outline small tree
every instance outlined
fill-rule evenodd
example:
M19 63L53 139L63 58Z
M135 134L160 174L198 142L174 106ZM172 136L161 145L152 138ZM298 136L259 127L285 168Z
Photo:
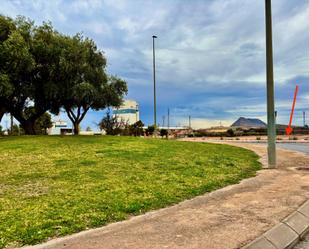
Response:
M46 112L36 120L35 125L35 129L37 130L38 134L42 134L46 135L47 133L47 129L51 128L52 127L52 123L51 116L49 113Z
M34 124L34 128L35 134L42 134L46 135L47 133L47 129L51 128L52 127L52 123L51 116L49 113L45 112L38 118L36 120ZM24 114L26 118L31 117L35 111L35 108L33 107L27 107L29 108L25 108Z
M86 129L87 132L91 132L92 130L90 126L89 125Z
M126 122L123 120L118 121L120 120L115 116L113 114L112 116L109 108L107 112L106 111L106 116L100 121L99 126L100 129L105 131L107 135L117 135L121 134L122 130L126 128L128 126Z
M138 136L142 136L144 133L143 126L144 126L143 122L139 120L140 121L138 121L135 123L131 125L130 125L129 129L130 131L130 135Z
M15 123L10 131L10 135L15 136L17 136L21 134L21 128L16 124Z

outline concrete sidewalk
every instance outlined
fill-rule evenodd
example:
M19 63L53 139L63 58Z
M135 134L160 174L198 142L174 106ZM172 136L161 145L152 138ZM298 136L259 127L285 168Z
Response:
M93 249L102 248L106 249L169 248L193 248L218 249L239 248L247 244L277 224L294 211L309 198L309 171L304 169L309 167L309 157L300 153L283 150L278 151L279 170L261 170L256 177L245 180L238 184L186 201L174 206L145 214L126 221L112 224L104 227L83 232L74 235L52 240L44 244L26 248L37 249L41 248L52 249L56 248L75 249ZM261 156L261 162L266 163L266 147L262 145L238 144L236 145L251 149Z

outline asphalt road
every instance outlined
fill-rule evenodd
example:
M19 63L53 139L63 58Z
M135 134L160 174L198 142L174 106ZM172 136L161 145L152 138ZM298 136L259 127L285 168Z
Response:
M288 150L293 150L301 152L308 154L309 154L309 143L277 143L277 145L279 148L290 149Z

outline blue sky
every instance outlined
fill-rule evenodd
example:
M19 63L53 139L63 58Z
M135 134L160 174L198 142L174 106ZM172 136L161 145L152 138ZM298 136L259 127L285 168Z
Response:
M264 1L256 0L128 0L79 0L75 1L63 0L46 1L32 0L1 0L0 13L9 16L23 15L32 19L38 24L50 20L58 31L72 35L79 32L95 40L99 48L104 51L108 61L108 72L120 76L127 81L129 89L128 98L137 100L140 105L141 119L147 124L153 123L152 72L152 34L157 35L156 46L157 70L158 122L162 124L162 116L167 114L167 108L171 110L171 121L173 125L187 125L188 115L192 116L193 127L207 127L222 124L229 125L240 116L260 118L266 122L265 85L265 70ZM305 0L273 0L273 19L276 102L279 123L288 123L289 116L295 85L299 84L299 93L295 116L295 124L302 125L302 110L306 111L309 118L309 18L309 2ZM90 112L82 124L82 127L93 126L104 115L104 111Z

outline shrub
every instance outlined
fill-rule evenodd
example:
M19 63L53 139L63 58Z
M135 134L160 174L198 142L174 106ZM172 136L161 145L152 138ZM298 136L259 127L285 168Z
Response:
M154 126L148 126L148 128L146 130L146 135L149 136L150 134L150 136L154 134L155 128Z
M12 130L10 130L10 135L16 136L21 134L22 132L23 134L23 131L21 127L16 124L14 124L12 128ZM40 134L39 132L38 134Z
M297 140L299 139L295 136L291 137L289 137L289 140Z
M100 121L99 126L100 129L105 131L107 135L123 135L127 133L128 136L129 132L127 131L128 127L128 124L123 119L119 120L118 119L115 115L111 115L111 111L109 110L108 110L105 117Z
M232 137L236 136L235 135L235 133L233 129L228 129L227 132L227 136Z
M168 131L165 129L161 129L160 132L160 136L163 137L165 136L166 138L168 135Z

